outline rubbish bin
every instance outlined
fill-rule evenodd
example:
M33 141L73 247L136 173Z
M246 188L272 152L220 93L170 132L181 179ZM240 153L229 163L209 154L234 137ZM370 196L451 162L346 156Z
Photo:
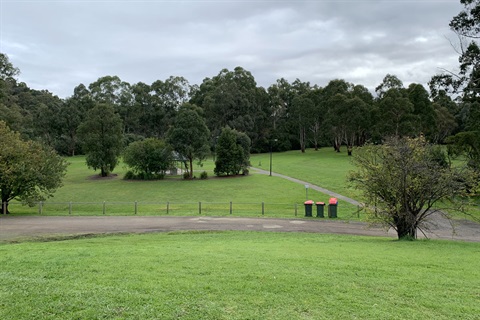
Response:
M331 218L337 218L337 210L338 200L335 198L330 198L329 200L328 213L328 217Z
M324 218L324 209L325 203L323 202L316 202L317 209L317 213L316 217L319 217Z
M311 200L309 200L304 202L305 208L305 217L312 217L312 211L313 203L315 203Z

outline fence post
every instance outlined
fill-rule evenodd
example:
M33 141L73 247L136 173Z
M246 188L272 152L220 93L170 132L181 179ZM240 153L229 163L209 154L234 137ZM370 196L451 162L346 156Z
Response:
M69 202L69 215L73 214L72 213L72 202Z
M199 202L199 212L200 216L202 213L202 209L201 202Z
M296 202L294 207L295 209L295 216L297 216L297 203Z
M169 202L167 202L167 208L166 206L167 214L168 216L169 212Z
M262 216L264 216L264 202L262 202Z
M138 203L139 202L135 201L134 206L134 214L137 215L138 209Z
M103 215L107 214L106 213L106 203L107 202L103 201Z
M232 214L233 210L233 205L231 200L230 202L230 216Z
M43 210L42 206L43 204L41 200L39 203L39 213L41 216L42 212L42 208Z

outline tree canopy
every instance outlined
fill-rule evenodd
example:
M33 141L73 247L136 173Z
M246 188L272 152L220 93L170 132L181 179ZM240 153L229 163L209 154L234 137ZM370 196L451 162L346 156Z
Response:
M86 155L86 159L87 165L95 170L100 169L102 178L108 176L114 169L118 163L118 159L123 149L122 121L117 113L115 113L113 107L109 104L97 104L94 108L90 110L86 117L85 121L80 124L78 131L79 138L82 144L82 148Z
M246 173L249 165L250 149L251 144L250 140L246 134L239 132L228 127L224 127L218 139L215 150L216 156L214 173L219 176L224 175L239 175L241 172Z
M12 199L18 199L27 204L33 204L34 201L41 201L52 196L56 189L60 187L67 168L67 162L52 149L37 142L24 140L20 138L20 134L11 130L4 121L0 121L0 187L1 201L7 205Z
M146 179L161 178L166 171L172 167L172 148L162 140L155 138L148 138L141 141L136 141L127 146L123 154L123 160L133 171L136 176L142 179Z
M357 170L349 174L349 179L363 192L371 207L371 215L374 222L379 222L396 230L399 239L404 238L417 238L417 230L427 230L429 216L435 213L446 214L444 210L446 201L450 201L449 209L459 209L461 197L469 195L469 190L475 190L474 176L470 170L450 167L441 155L442 151L429 144L422 137L413 139L409 138L392 138L382 145L370 145L360 148L353 160Z
M195 105L184 104L180 109L173 125L167 133L167 141L180 155L188 159L189 165L189 179L193 178L193 162L195 159L200 162L204 160L209 153L210 147L209 143L210 133L204 119L200 114L203 111Z

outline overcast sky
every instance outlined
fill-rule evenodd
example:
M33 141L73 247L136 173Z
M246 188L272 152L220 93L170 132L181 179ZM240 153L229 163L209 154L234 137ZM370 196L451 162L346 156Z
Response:
M455 41L455 36L448 28L449 20L462 9L459 0L437 0L279 1L231 1L227 0L207 1L131 1L44 1L0 0L0 49L21 72L19 79L34 89L45 89L63 98L72 96L74 87L81 83L87 85L105 75L115 75L132 84L142 81L149 84L157 80L164 80L170 76L183 76L192 84L200 84L204 78L216 76L223 68L231 69L240 66L252 73L258 85L266 88L282 77L292 82L295 78L325 87L329 80L339 78L374 89L387 73L395 74L407 85L414 82L426 85L431 76L439 72L439 68L456 69L458 58L448 39Z

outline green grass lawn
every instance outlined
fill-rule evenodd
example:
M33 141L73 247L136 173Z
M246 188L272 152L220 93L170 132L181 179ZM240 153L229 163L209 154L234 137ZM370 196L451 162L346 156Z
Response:
M476 243L441 241L400 242L389 239L352 236L282 233L226 232L178 232L156 234L113 236L51 242L30 242L0 245L0 319L265 319L478 319L480 312L480 246Z
M274 153L272 157L272 171L285 175L300 179L330 190L361 202L365 201L361 192L347 182L347 176L349 172L355 170L355 166L351 162L351 158L347 154L346 149L342 146L342 152L338 153L331 148L322 148L317 151L308 148L304 154L298 150L278 153ZM466 209L471 216L456 212L450 212L457 219L464 218L473 219L480 222L480 198L474 199L475 203ZM258 167L269 171L270 159L270 154L256 154L251 156L251 163L253 167ZM463 164L462 159L456 159L453 164L458 166ZM352 209L348 212L353 212L356 210ZM355 157L355 149L352 156Z
M276 153L272 154L272 171L300 179L325 188L348 197L355 199L361 199L361 193L353 187L348 185L346 180L348 172L355 169L354 168L346 151L342 147L342 152L338 153L331 148L322 148L317 151L313 149L307 149L305 153L301 153L299 150ZM269 154L255 154L251 156L251 163L253 167L258 167L269 171L270 158L269 160Z
M135 214L135 201L137 201L137 214L148 215L170 214L179 215L199 214L199 205L203 215L230 215L230 202L232 202L232 215L253 216L262 216L262 201L264 205L264 217L295 217L295 203L297 206L297 216L304 216L303 203L306 197L304 186L281 178L252 173L247 176L216 178L213 174L214 164L212 160L205 161L203 167L197 165L194 169L197 177L204 170L208 172L209 179L182 180L180 176L173 177L167 176L165 180L149 181L122 180L127 169L121 164L114 171L115 176L108 178L99 178L98 174L86 167L84 156L68 158L70 163L64 185L42 207L42 214L47 215L71 214L84 215L91 214L95 215L103 214L103 202L106 202L105 214ZM338 212L339 218L356 218L356 207L340 201ZM12 203L9 208L14 214L31 214L39 212L39 205L31 208ZM309 198L326 202L329 197L314 190L309 190ZM72 202L71 209L68 202Z

